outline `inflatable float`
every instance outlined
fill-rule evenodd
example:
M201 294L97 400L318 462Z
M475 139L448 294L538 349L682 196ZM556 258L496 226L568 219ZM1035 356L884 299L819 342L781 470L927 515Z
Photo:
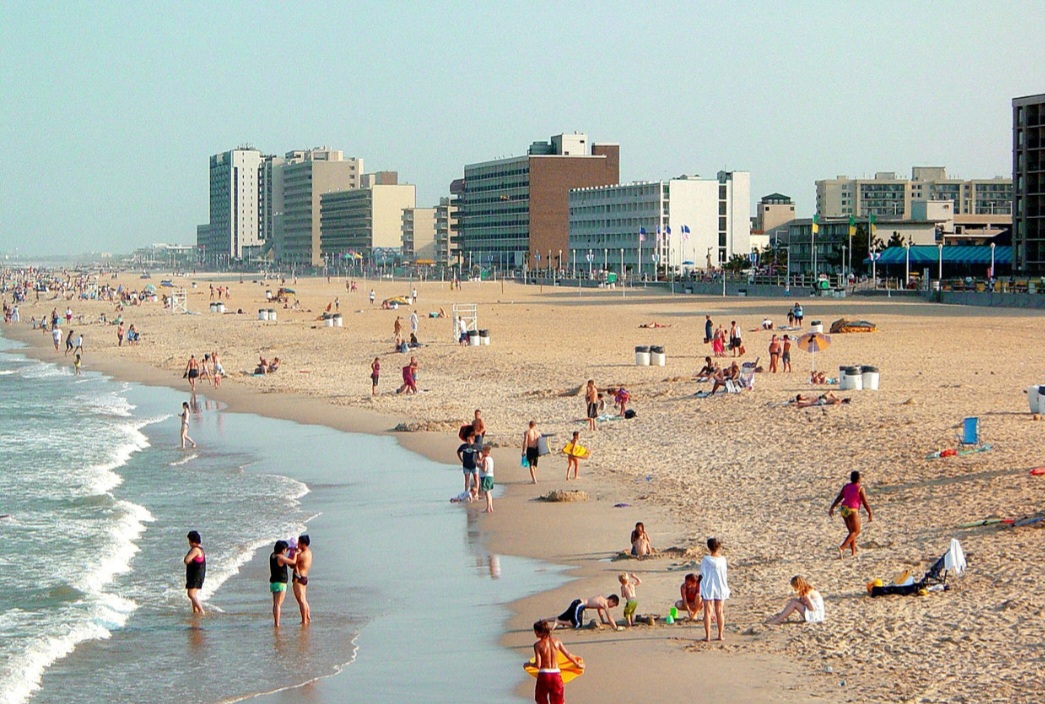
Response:
M557 654L557 661L561 674L562 680L564 684L569 682L583 674L584 670L578 667L559 651ZM536 678L538 673L538 668L536 667L535 658L531 658L524 666L524 670L532 677ZM583 658L575 656L578 661L583 664Z
M590 454L588 448L582 446L571 442L565 445L562 449L562 453L571 456L573 456L579 459L586 459Z

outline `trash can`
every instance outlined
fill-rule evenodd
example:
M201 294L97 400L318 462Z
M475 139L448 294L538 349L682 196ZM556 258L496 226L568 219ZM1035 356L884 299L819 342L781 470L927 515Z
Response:
M663 346L650 346L650 364L653 366L665 366L666 358Z
M324 319L324 325L327 327L334 327L335 325L334 318L332 317L328 317Z
M209 305L209 309L211 313L216 313L217 311L217 303L211 302Z
M277 321L277 313L275 309L268 309L268 320L271 321Z
M469 330L468 333L468 340L470 346L479 346L481 341L478 330Z
M852 366L843 368L840 380L840 390L862 390L862 379L860 367Z
M861 366L860 368L862 383L862 388L865 390L878 390L880 376L877 368L872 366Z
M650 366L650 348L647 346L635 346L635 364L638 366Z
M268 314L267 309L258 309L258 320L264 321L268 321Z
M819 333L823 334L823 326L821 321L817 320L812 320L814 321L810 321L810 332Z
M224 304L220 302L216 304L216 312L219 314L224 314L225 312L225 308Z
M488 329L480 329L478 331L481 345L488 346L490 343L490 337Z
M1033 385L1027 389L1029 407L1031 414L1038 414L1042 413L1045 400L1045 386Z
M343 319L341 314L335 314L332 318L334 327L343 327Z

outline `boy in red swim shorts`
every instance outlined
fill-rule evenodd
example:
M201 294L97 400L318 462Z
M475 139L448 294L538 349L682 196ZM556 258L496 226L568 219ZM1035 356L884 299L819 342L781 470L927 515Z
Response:
M564 687L558 663L557 653L561 652L564 656L580 669L584 668L583 662L576 658L563 646L562 642L551 635L552 626L546 619L534 623L533 627L535 635L538 639L533 647L534 653L534 662L538 670L537 679L535 687L535 701L539 704L564 704Z

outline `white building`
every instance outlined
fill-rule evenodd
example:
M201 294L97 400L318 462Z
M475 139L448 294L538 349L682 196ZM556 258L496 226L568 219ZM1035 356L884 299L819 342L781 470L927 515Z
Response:
M570 190L569 199L569 253L562 266L578 268L618 270L623 259L624 268L638 275L652 275L656 266L714 269L736 254L747 256L750 252L750 172L720 172L715 180L686 176L663 182L642 182Z
M403 208L402 213L402 254L405 261L421 264L437 264L438 253L436 240L437 230L437 208Z
M261 152L251 147L246 146L211 156L209 162L209 223L197 228L197 242L205 261L217 264L242 257L244 248L258 246L261 236L259 198L259 171L263 158Z
M403 210L415 208L415 186L411 184L381 183L367 188L353 189L327 193L321 197L321 254L326 257L342 257L349 252L356 252L368 256L372 249L401 251L403 236Z

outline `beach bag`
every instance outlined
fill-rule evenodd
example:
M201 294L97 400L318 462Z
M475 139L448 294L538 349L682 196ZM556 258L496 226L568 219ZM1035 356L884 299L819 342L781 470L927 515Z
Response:
M520 466L523 468L527 468L529 467L529 463L527 458L525 454L522 454L520 462Z
M631 419L635 418L637 414L636 413L633 409L627 409L624 415L625 420L626 419Z
M746 354L746 350L742 342L739 346L739 353L740 355L744 355Z

